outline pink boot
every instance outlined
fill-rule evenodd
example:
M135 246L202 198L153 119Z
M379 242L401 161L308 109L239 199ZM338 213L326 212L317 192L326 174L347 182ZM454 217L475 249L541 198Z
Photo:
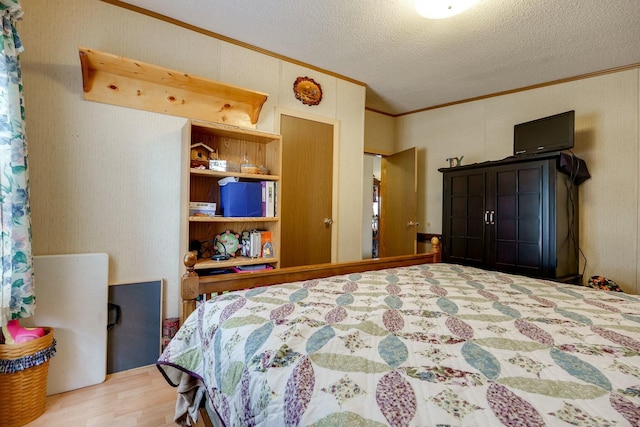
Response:
M7 325L2 327L2 331L5 338L5 344L17 344L32 340L44 336L44 329L39 327L33 328L25 328L20 326L18 320L17 319L8 321Z

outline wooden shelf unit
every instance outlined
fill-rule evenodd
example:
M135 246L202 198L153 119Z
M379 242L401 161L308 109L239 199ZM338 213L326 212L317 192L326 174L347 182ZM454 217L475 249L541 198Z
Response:
M262 108L267 99L267 94L231 85L173 70L84 47L79 47L79 52L83 83L83 98L88 100L193 119L222 123L248 128L255 128Z
M216 236L228 230L240 235L242 231L259 230L269 231L274 252L274 258L250 258L238 256L225 261L216 261L209 259L198 259L195 268L199 270L214 268L228 268L241 265L269 264L277 269L279 263L280 249L280 218L277 213L281 201L279 184L282 167L280 135L195 120L190 120L183 129L182 165L184 183L182 189L184 238L187 249L194 240L202 241L211 240ZM220 194L218 180L227 177L236 177L243 181L255 182L264 181L274 181L278 187L276 193L276 216L272 217L226 217L188 216L188 202L217 202L217 211L220 212ZM205 169L192 168L190 164L190 145L201 143L216 151L220 159L230 161L240 165L245 156L254 164L268 168L270 174L256 174L216 171Z

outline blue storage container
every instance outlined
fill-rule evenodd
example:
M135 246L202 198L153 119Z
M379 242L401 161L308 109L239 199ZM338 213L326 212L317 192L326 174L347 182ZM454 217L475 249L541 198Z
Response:
M260 182L230 182L225 185L220 187L220 202L222 213L224 217L262 217L262 188Z

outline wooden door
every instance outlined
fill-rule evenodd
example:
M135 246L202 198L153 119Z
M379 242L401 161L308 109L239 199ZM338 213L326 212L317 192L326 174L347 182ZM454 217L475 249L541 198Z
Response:
M415 254L417 249L417 156L415 147L383 158L381 164L381 204L380 227L380 257Z
M282 114L280 132L282 136L282 195L280 212L281 218L281 244L280 267L287 267L331 262L332 210L333 145L333 125L295 117Z

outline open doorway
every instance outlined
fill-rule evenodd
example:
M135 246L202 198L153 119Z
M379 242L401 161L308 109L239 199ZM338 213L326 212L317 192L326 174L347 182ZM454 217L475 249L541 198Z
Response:
M379 228L381 200L380 193L381 171L381 155L365 153L364 157L363 178L363 213L362 244L362 259L379 258Z
M363 170L365 187L363 202L363 259L413 254L417 253L417 152L414 147L403 151L386 156L369 155L365 153Z

